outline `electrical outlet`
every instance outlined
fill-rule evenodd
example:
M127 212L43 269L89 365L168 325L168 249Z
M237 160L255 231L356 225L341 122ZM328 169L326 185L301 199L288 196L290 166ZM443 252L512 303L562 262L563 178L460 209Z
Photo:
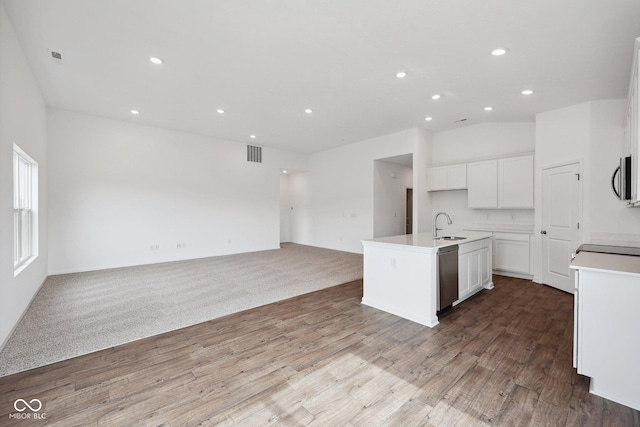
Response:
M150 246L150 250L152 251L156 251L159 250L159 244L154 244Z
M177 247L175 248L182 249L186 247L186 243L177 243L176 246Z
M390 266L393 268L397 268L397 259L395 258L390 258Z

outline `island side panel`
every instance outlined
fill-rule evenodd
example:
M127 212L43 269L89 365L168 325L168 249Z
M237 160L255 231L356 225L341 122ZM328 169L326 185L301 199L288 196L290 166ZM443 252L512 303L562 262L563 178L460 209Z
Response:
M581 362L578 367L578 373L591 377L590 390L593 394L615 401L640 411L640 342L637 338L640 315L637 304L640 299L640 277L635 274L630 274L582 269L580 273L578 296L579 300L578 354Z
M436 257L435 253L428 253L395 247L373 247L364 245L364 269L363 304L385 311L432 328L438 324L438 319L436 315L437 305L437 299Z

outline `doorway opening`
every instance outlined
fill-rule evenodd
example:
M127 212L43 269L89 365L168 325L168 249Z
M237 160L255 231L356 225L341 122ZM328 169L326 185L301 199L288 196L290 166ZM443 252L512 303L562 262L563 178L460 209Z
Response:
M413 232L413 188L406 188L406 223L405 234L412 234Z
M406 234L411 234L413 230L413 195L412 191L413 185L413 153L403 155L374 160L374 193L373 234L374 238Z

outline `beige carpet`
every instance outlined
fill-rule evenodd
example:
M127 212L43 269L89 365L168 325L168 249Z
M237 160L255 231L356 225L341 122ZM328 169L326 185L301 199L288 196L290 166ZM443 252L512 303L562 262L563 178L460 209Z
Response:
M48 278L0 355L0 377L195 324L233 313L362 278L362 255L294 244L283 244L281 249L251 253L82 273L53 276Z

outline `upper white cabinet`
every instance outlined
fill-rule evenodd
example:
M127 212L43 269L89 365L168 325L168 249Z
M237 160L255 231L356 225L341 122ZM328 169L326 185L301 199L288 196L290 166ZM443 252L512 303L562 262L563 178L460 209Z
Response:
M463 189L467 189L467 164L454 164L456 165L451 165L428 168L428 191L437 191Z
M497 160L489 160L487 161L474 162L467 165L468 175L468 206L474 208L498 208L498 190L497 186L498 174L498 167Z
M469 163L467 167L468 171L468 206L472 208L508 208L521 209L534 207L534 159L533 155L522 156Z
M517 157L498 159L498 206L504 208L534 208L534 156Z

